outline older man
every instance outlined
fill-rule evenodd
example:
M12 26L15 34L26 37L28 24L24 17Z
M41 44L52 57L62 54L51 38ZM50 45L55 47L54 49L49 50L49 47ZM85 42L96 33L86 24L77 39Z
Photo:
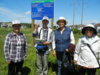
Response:
M8 75L20 75L22 72L22 68L23 62L27 52L26 45L26 39L24 35L22 35L24 34L20 32L21 25L19 21L16 20L12 22L12 27L13 31L7 34L6 39L5 37L4 50L5 58L8 64Z
M33 32L33 37L38 36L39 38L36 48L37 52L36 50L37 54L37 67L38 75L48 75L48 54L50 50L50 45L52 41L52 37L51 39L52 35L52 30L49 28L48 27L49 20L48 17L44 16L46 17L43 17L42 22L42 27L39 27L39 24L36 24L35 30Z

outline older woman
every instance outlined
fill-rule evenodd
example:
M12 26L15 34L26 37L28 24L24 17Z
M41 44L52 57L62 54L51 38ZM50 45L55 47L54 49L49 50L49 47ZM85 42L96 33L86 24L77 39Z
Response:
M96 68L100 67L99 66L99 61L97 59L99 55L100 49L100 39L97 35L97 31L96 30L92 24L90 24L86 25L82 30L82 33L83 35L79 40L76 46L74 57L74 63L80 66L80 70L78 71L80 71L80 75L85 75L86 72L88 75L95 75L96 71Z
M65 55L65 53L69 51L68 48L71 42L73 45L75 43L73 33L70 28L66 27L65 25L68 23L64 17L60 17L57 22L57 23L59 27L59 28L54 31L54 35L53 46L53 55L57 57L58 67L58 75L65 75L63 74L62 73L62 66Z
M17 75L22 74L22 67L24 62L25 56L26 58L27 51L26 38L24 34L20 32L21 26L21 25L20 21L16 20L12 22L12 32L8 33L5 39L4 48L4 50L5 58L8 64L8 75Z

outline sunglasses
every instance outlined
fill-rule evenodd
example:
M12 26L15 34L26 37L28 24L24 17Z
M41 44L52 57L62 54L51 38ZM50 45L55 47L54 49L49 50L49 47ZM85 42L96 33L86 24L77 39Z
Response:
M89 31L93 31L93 29L91 28L87 28L84 30Z

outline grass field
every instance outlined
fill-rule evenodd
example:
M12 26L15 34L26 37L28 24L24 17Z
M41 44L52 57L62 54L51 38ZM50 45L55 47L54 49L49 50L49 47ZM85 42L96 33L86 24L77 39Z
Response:
M23 68L24 74L25 75L37 75L35 63L36 61L36 54L35 49L32 45L32 38L31 33L32 33L31 29L22 29L22 32L26 35L28 46L28 54L26 59L25 60ZM3 49L4 41L6 34L10 32L12 30L9 28L0 28L0 75L7 75L7 64L5 60L4 55ZM56 67L55 69L56 65L56 58L52 56L51 52L49 55L49 71L48 75L56 75ZM75 34L75 36L76 42L78 39L81 35L82 34L80 34ZM99 75L100 73L100 72L98 69L97 75Z

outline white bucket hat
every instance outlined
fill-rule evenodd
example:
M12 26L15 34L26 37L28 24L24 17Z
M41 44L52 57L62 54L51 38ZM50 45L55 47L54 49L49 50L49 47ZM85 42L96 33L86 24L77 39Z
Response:
M65 26L68 22L64 17L59 17L56 23L57 23L58 25L59 21L63 20L65 22Z
M19 20L15 20L13 21L12 22L12 26L17 25L21 25L21 22Z
M19 20L16 20L12 21L13 26L15 24L21 24Z
M94 25L90 24L88 24L84 26L82 30L82 34L85 34L86 28L92 28L94 32L94 34L97 34L97 32Z
M49 18L46 16L44 16L42 20L42 21L47 20L49 23Z

